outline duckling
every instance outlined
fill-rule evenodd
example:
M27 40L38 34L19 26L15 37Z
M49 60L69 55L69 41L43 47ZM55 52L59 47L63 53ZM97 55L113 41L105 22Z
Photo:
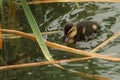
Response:
M71 23L67 23L64 27L64 31L63 42L66 42L71 44L72 43L76 43L78 41L89 41L91 39L91 35L92 36L100 31L100 27L97 22L87 21L81 21L83 22L79 22L75 25Z

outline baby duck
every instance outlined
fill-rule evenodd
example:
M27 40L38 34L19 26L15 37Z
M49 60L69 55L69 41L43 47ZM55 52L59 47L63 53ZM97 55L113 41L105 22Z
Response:
M63 42L66 42L71 44L72 43L76 43L78 41L89 41L90 40L92 35L94 35L94 34L99 32L100 31L100 27L97 22L87 21L81 21L83 22L79 22L75 25L71 23L67 23L64 27L64 31Z

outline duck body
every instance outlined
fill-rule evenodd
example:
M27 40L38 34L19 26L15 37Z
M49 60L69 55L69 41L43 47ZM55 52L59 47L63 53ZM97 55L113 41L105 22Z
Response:
M93 36L93 35L98 33L100 31L100 27L97 22L87 21L81 21L83 22L79 22L75 25L70 23L67 23L64 27L64 32L63 41L69 43L76 43L78 41L88 41L92 38L90 37Z

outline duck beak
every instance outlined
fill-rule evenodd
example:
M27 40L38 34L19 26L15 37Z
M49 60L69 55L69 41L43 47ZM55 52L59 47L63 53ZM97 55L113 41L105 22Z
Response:
M62 40L63 42L67 42L69 38L67 36L63 36Z

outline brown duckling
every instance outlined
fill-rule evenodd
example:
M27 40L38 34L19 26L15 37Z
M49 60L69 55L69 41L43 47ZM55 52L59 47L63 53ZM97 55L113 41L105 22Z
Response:
M75 25L71 23L67 23L64 28L64 31L63 42L72 43L76 43L78 41L89 41L90 40L92 35L96 34L100 31L100 27L97 22L87 21L83 21L81 22L80 22Z

